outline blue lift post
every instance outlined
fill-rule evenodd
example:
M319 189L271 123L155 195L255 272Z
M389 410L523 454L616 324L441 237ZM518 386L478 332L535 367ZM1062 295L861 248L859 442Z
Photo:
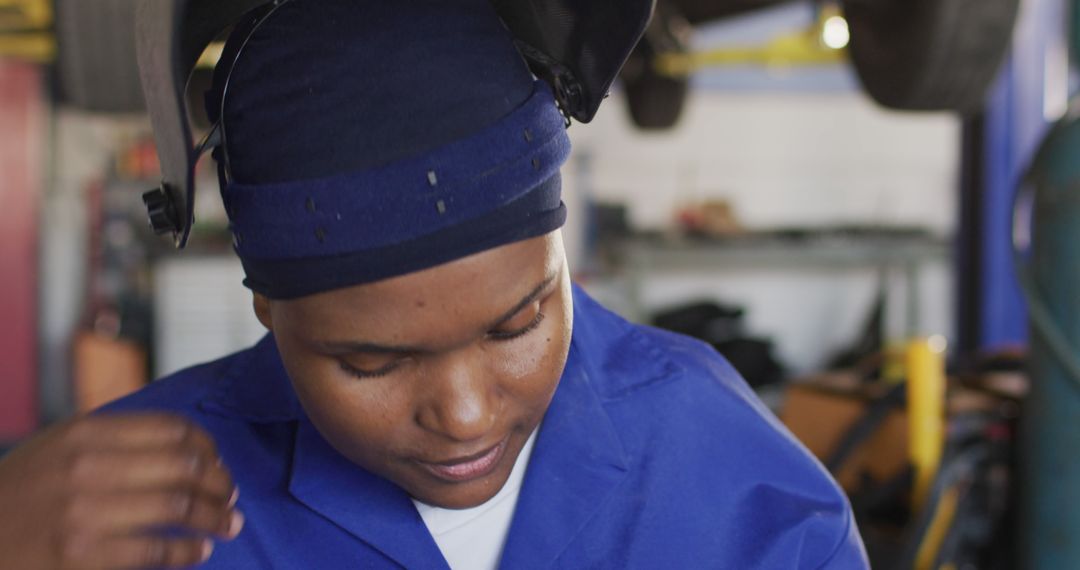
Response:
M977 181L971 191L976 202L967 214L966 233L975 243L961 251L961 278L967 277L960 290L960 302L969 304L970 314L960 320L974 326L962 343L965 349L977 352L992 352L1027 345L1027 318L1022 295L1014 274L1010 233L1012 207L1018 181L1022 178L1051 123L1059 118L1068 96L1067 73L1068 57L1065 21L1070 0L1030 0L1024 2L1011 51L998 83L990 98L973 151L979 153Z
M1030 365L1031 391L1025 404L1021 442L1021 567L1034 570L1080 568L1080 100L1073 101L1068 115L1054 126L1033 161L1027 184L1033 192L1031 246L1026 260L1018 259L1018 271L1025 286L1031 320ZM1074 62L1080 60L1080 0L1072 0L1071 50Z

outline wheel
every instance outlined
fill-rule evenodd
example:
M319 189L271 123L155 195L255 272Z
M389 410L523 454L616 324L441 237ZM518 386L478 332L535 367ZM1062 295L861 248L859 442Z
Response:
M669 77L661 74L655 69L654 62L658 54L666 53L687 53L690 30L689 24L671 4L662 2L657 5L655 14L643 38L631 55L623 69L621 76L632 121L638 127L645 130L662 130L674 127L682 114L689 92L689 79L685 77Z
M844 9L850 30L850 56L863 86L877 102L887 107L904 110L948 110L971 114L983 108L986 96L1007 53L1021 0L844 0Z
M625 89L629 111L634 125L643 130L662 130L674 127L681 116L688 96L689 87L687 79L673 79L653 73L645 73L634 80L625 82Z
M106 112L136 112L144 109L145 105L139 81L135 51L135 0L56 0L56 30L58 49L56 75L61 102L83 110Z

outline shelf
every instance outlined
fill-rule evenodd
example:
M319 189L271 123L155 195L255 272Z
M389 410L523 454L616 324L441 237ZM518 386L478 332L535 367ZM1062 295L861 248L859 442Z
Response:
M952 244L946 240L928 235L808 234L804 237L788 237L784 234L770 232L719 239L695 238L671 238L660 236L637 236L623 239L612 244L612 252L620 259L616 264L639 270L664 269L668 270L711 271L739 268L835 267L863 267L868 266L891 267L950 261L952 254Z
M758 270L806 271L818 269L828 271L849 270L866 268L900 276L906 301L904 320L909 335L919 332L919 278L921 269L928 265L950 265L953 255L953 244L949 240L915 229L832 228L790 230L750 233L725 238L676 237L659 234L640 234L606 241L605 250L608 270L625 281L626 309L628 317L640 321L647 317L642 294L643 282L661 272L672 273L716 274Z

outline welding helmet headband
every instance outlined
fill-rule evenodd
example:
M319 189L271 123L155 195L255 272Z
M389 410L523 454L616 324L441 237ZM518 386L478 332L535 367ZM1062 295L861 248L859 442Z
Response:
M200 152L213 148L219 163L223 195L250 288L275 298L290 298L407 273L513 241L549 232L564 222L558 169L570 149L564 130L569 116L589 120L651 13L651 1L613 4L580 2L581 11L559 11L571 2L353 2L326 0L287 0L271 3L218 0L215 10L199 0L150 0L140 7L140 68L162 157L164 184L145 198L157 229L172 232L179 246L187 240L192 209L191 170ZM202 145L192 145L180 86L198 48L226 17L236 23L207 98L209 115L216 125ZM607 65L583 52L598 43L597 26L623 21L622 42L604 42ZM594 20L605 11L623 16L604 23ZM534 81L525 62L542 79ZM585 59L560 61L576 53ZM171 60L166 75L159 64Z

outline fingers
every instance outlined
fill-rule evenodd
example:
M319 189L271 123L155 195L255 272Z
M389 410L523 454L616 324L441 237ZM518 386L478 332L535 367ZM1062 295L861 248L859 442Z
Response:
M71 424L66 435L71 444L80 448L94 448L121 449L125 448L148 449L177 446L185 446L210 456L216 455L217 451L212 439L200 428L182 417L165 414L134 414L130 415L106 415L85 417Z
M148 528L182 528L195 534L214 535L225 540L231 540L238 535L243 525L243 516L234 510L232 500L206 496L189 488L166 491L148 491L120 494L83 496L72 499L65 513L65 526L74 533L101 536L134 535Z
M208 559L213 539L228 540L237 537L244 519L236 510L236 491L231 474L221 462L215 444L205 431L182 417L159 414L87 416L49 429L0 462L0 528L0 567L85 569L150 568L190 567Z
M209 559L213 549L213 542L207 539L168 539L157 537L116 537L103 540L97 539L88 540L74 539L64 545L62 567L66 568L124 570L141 570L149 568L179 568L197 565Z
M63 485L67 491L61 518L60 537L71 544L62 552L84 552L72 567L83 568L165 568L190 566L202 562L209 553L207 536L229 541L238 535L243 525L243 517L236 509L237 491L231 474L220 460L213 440L201 428L182 418L167 415L92 416L75 421L63 435L69 450ZM179 529L188 538L170 539L150 535L162 529Z
M226 502L235 491L232 476L215 456L208 457L199 451L184 447L152 451L112 450L81 450L72 460L69 483L75 488L104 492L119 490L129 491L170 488L191 488L200 493Z

